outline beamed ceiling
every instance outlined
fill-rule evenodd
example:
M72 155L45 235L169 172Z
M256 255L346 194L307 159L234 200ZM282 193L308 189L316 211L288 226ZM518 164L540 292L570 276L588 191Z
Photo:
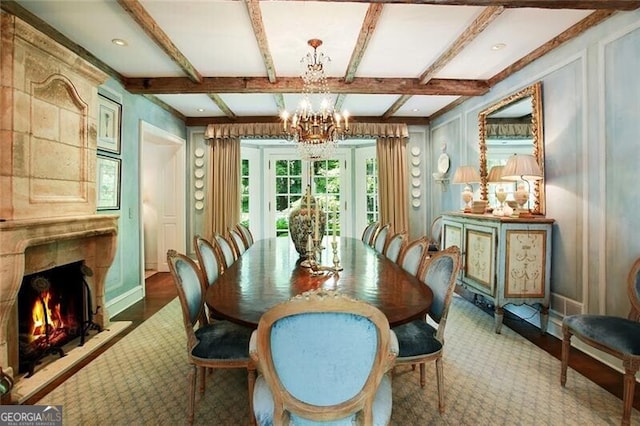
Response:
M640 1L569 0L498 0L364 1L248 1L70 0L21 0L0 2L3 10L18 16L108 73L132 93L143 95L185 120L188 125L204 125L215 122L275 122L281 110L295 111L301 89L300 59L310 51L307 40L318 37L324 44L317 50L332 58L326 69L337 110L347 109L356 121L401 121L410 124L423 124L473 96L484 95L497 83L614 14L639 9ZM127 46L115 46L112 39L123 39Z

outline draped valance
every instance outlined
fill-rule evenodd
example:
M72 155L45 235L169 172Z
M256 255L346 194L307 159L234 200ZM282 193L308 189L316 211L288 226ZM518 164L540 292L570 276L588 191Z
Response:
M205 132L205 139L237 139L242 138L265 139L276 139L283 138L282 124L276 123L232 123L228 124L209 124ZM406 123L352 123L350 127L350 133L349 138L401 138L405 139L409 137L408 129Z
M532 139L532 128L531 123L488 123L486 126L486 139Z

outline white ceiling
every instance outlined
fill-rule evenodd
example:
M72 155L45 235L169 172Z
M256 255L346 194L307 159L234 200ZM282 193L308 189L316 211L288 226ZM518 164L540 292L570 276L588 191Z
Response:
M332 59L326 69L328 76L341 78L345 76L359 36L370 35L369 40L355 73L355 78L394 78L417 79L446 52L485 9L481 4L508 5L509 1L477 1L448 3L467 3L472 5L449 5L385 3L372 31L361 29L370 4L366 2L298 1L276 1L257 1L276 79L299 76L301 58L309 52L308 39L317 38L324 40L320 50ZM193 1L139 0L140 4L186 59L204 77L268 77L267 68L252 26L247 1ZM92 54L123 78L187 77L186 73L141 28L121 5L136 0L18 0L17 4L44 21L67 38ZM594 12L583 8L598 2L573 1L576 9L506 8L478 35L441 67L431 78L489 81L511 65ZM276 97L270 93L219 93L219 97L236 117L278 116ZM224 113L204 91L200 93L180 94L152 93L186 117L226 117ZM399 98L400 94L386 94L382 82L378 94L353 93L345 95L343 106L353 116L382 117ZM413 95L390 116L397 117L429 117L460 98L458 93L440 95ZM284 93L286 109L294 109L297 95ZM119 47L111 42L116 37L127 41L127 47ZM506 44L502 50L491 50L496 43Z

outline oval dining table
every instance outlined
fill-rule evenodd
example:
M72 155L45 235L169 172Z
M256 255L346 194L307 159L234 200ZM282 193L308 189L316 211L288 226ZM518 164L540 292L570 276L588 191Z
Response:
M262 315L273 306L303 292L319 288L334 290L375 306L385 314L392 328L425 316L432 304L433 294L428 286L371 247L356 238L338 237L338 252L343 270L316 276L310 274L309 269L300 265L301 260L289 238L280 237L258 240L233 263L206 291L205 300L214 315L236 323L256 328ZM329 238L325 238L325 248L318 263L327 266L333 266L333 255Z

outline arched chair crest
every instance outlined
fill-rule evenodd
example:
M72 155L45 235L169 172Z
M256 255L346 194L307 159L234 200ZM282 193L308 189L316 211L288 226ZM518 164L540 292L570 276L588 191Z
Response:
M252 336L250 353L259 367L261 374L255 383L254 408L258 425L280 425L297 424L300 420L310 424L329 422L333 425L387 425L391 414L391 383L388 372L392 367L397 353L396 340L383 313L373 306L329 290L319 289L304 293L274 307L264 314L257 329Z
M428 249L429 241L425 235L407 244L404 250L399 255L397 263L406 271L415 276L418 272L418 270L424 260L428 255Z
M386 224L378 229L375 237L373 246L379 253L383 253L384 249L386 245L388 235L390 228L390 224Z

